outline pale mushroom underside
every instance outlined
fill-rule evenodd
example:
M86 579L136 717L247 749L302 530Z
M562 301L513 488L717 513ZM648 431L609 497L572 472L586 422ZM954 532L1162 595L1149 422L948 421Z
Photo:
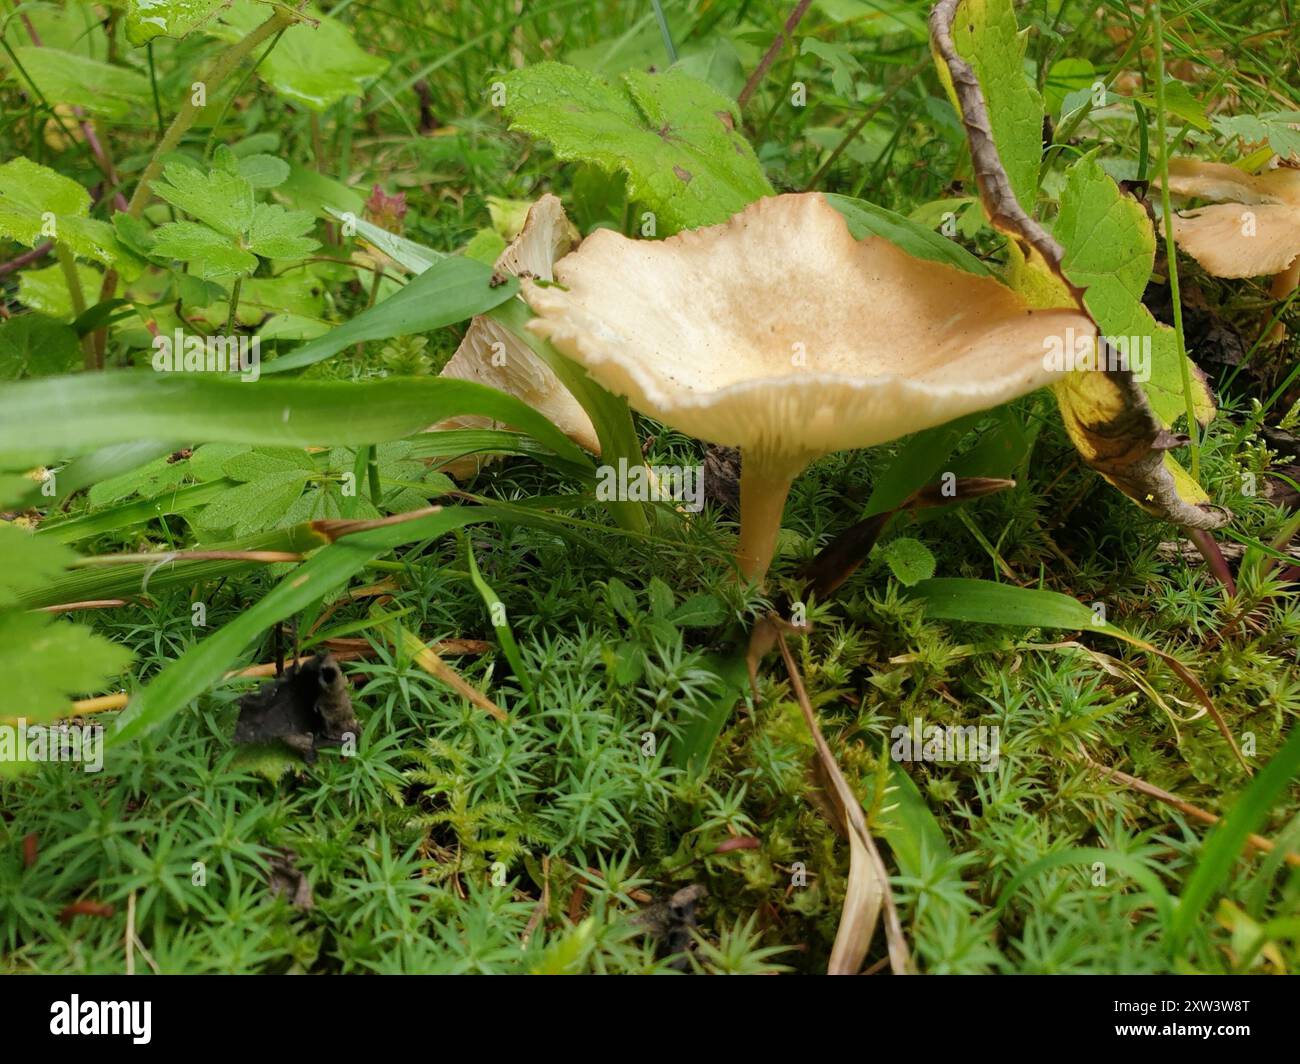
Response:
M474 318L459 348L443 369L440 376L476 382L516 396L546 416L574 442L592 452L600 451L597 435L586 412L548 366L537 357L521 339L485 315ZM496 260L496 269L501 273L551 279L554 261L570 249L578 238L557 197L546 193L529 210L523 229ZM466 415L447 419L434 427L440 429L500 427L496 422L478 416ZM452 475L471 474L479 463L474 458L455 463L451 468Z
M1174 237L1179 247L1211 275L1226 278L1246 278L1283 273L1300 257L1300 171L1283 167L1253 176L1231 165L1176 158L1169 163L1169 192L1183 197L1211 201L1211 205L1179 212L1173 219Z
M656 242L632 240L610 231L597 232L555 266L559 287L525 283L525 296L537 316L528 327L583 365L604 387L628 397L634 407L699 438L760 452L813 455L841 449L872 446L1009 400L1052 382L1065 369L1048 354L1096 336L1091 320L1074 310L1031 310L1017 294L993 280L913 257L881 238L854 241L841 215L818 194L792 194L760 200L726 223Z

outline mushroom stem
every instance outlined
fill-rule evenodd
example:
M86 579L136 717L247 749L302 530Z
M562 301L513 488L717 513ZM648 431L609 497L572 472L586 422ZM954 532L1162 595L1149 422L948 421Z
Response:
M788 462L760 453L742 453L740 488L740 536L736 557L745 580L761 582L773 558L786 500L793 480L806 465L804 461Z
M1274 276L1270 289L1271 297L1280 302L1285 301L1300 284L1300 256L1297 257L1288 268ZM1263 341L1268 344L1278 343L1285 338L1286 328L1282 321L1277 321Z

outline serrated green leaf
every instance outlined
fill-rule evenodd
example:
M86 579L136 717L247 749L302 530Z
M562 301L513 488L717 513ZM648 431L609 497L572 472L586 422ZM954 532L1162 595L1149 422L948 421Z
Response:
M512 126L549 142L558 158L590 163L608 172L622 172L626 177L629 197L655 214L659 235L724 221L754 200L773 192L748 142L737 131L741 122L734 102L707 85L677 71L655 74L629 70L614 86L583 70L547 61L506 75L506 112Z
M39 614L6 610L0 612L0 669L6 677L5 707L7 716L22 718L30 722L47 721L70 712L70 696L88 694L126 667L133 657L130 651L92 632L89 628ZM10 767L7 761L0 760L0 770Z
M160 258L177 260L189 263L204 280L247 275L257 268L258 260L255 255L239 246L236 240L217 232L202 224L182 221L166 223L158 228L154 234L153 253Z
M188 471L184 462L171 462L170 456L164 456L147 463L132 471L100 481L89 490L88 499L92 507L102 507L135 495L153 495L180 484Z
M178 161L165 164L162 178L153 182L151 188L160 198L202 222L215 231L230 237L241 237L250 230L254 221L255 204L252 184L241 175L215 168L207 172Z
M18 602L20 592L39 586L65 570L76 558L76 554L70 549L60 544L33 534L8 522L0 522L0 608Z
M1023 210L1033 216L1042 154L1043 100L1029 80L1024 67L1025 37L1018 32L1012 0L963 0L953 25L953 38L957 51L974 69L986 100L994 139L1012 189ZM940 76L952 94L947 68L939 63Z
M316 472L316 465L303 449L264 447L238 453L221 462L220 469L225 476L241 482L255 481L270 475L294 471L312 473ZM195 454L195 459L201 453L219 445L208 445Z
M227 490L204 509L196 524L201 529L213 532L227 532L236 538L279 526L302 493L309 475L300 470L287 470L274 473Z
M346 97L359 95L387 69L387 61L363 51L344 23L322 14L312 6L302 12L314 24L298 23L285 30L275 48L257 68L258 76L285 98L321 113ZM239 41L267 19L270 13L269 7L246 0L236 0L231 8L208 28L212 35L229 42Z
M1267 144L1282 158L1300 162L1300 111L1275 111L1257 115L1213 116L1213 126L1226 136L1239 138L1247 145Z
M258 255L269 258L297 258L308 254L319 247L319 242L303 235L315 225L315 219L310 213L303 211L289 211L277 205L267 204L257 204L254 213L247 246Z
M926 545L918 540L908 537L901 537L888 542L882 549L882 556L896 579L905 586L913 587L923 580L927 580L933 576L936 568L936 558Z
M801 42L800 55L816 55L830 67L832 88L836 95L848 100L855 100L855 75L862 74L862 67L848 46L831 42L822 41L814 37L807 37Z

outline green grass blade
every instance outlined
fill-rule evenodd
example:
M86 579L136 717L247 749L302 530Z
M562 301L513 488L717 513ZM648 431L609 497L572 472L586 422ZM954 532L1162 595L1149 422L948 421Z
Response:
M14 468L52 456L62 456L143 438L273 445L358 445L400 439L456 414L477 414L516 426L569 460L591 468L591 459L546 418L518 399L477 383L441 378L391 378L361 382L270 380L247 383L216 376L122 372L51 377L19 382L0 390L0 456L12 459Z
M421 518L343 538L326 547L288 574L276 587L233 620L170 663L149 685L136 695L118 717L109 740L111 745L135 739L157 727L222 678L225 671L262 632L303 610L322 597L339 588L383 552L403 543L439 536L468 524L500 518L499 512L490 507L460 507L442 509Z
M1171 943L1176 950L1182 945L1213 898L1228 880L1246 842L1247 837L1258 829L1267 814L1289 784L1300 772L1300 727L1293 727L1285 744L1244 790L1227 815L1206 837L1196 866L1184 886L1171 927Z
M263 375L283 373L317 363L356 343L430 331L483 313L513 296L518 291L518 280L511 278L495 287L490 283L494 275L490 266L462 256L450 256L430 266L391 296L348 321L286 355L265 364L262 368Z

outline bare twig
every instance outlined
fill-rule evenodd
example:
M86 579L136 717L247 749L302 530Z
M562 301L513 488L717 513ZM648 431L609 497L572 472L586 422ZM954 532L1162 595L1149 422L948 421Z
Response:
M828 172L848 146L861 132L865 127L894 97L903 88L910 83L929 66L931 60L927 57L901 74L886 90L882 96L864 111L857 121L845 134L831 154L818 168L805 185L804 191L812 191L824 175Z
M1081 749L1080 756L1089 766L1139 792L1164 803L1203 823L1214 825L1220 821L1220 817L1150 783L1116 769L1099 764ZM1247 845L1258 851L1268 853L1275 849L1275 842L1265 837L1253 833L1247 836ZM1284 858L1287 863L1294 867L1300 867L1300 854L1288 850Z
M788 17L782 29L777 35L744 86L737 100L738 107L743 110L747 103L810 6L812 0L800 0Z

